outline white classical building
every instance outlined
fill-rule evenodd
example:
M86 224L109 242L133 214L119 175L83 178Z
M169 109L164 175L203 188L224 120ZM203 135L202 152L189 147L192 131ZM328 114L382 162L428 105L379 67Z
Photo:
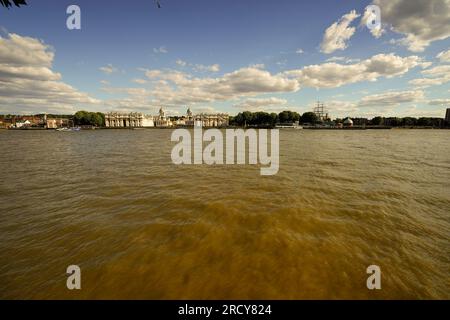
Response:
M164 111L161 107L158 114L159 115L155 117L155 126L158 127L170 127L174 125L168 116L167 118Z
M134 112L130 113L112 112L105 114L105 127L115 127L119 128L122 127L154 127L154 120L152 116L145 115L141 113Z
M135 113L137 112L128 113L112 112L105 114L105 126L110 128L143 127L156 127L165 128L175 126L188 126L201 125L204 127L224 127L229 125L229 115L224 113L212 114L208 114L202 113L195 116L189 108L187 109L186 115L173 121L166 115L164 109L160 108L157 116L145 115L142 113Z

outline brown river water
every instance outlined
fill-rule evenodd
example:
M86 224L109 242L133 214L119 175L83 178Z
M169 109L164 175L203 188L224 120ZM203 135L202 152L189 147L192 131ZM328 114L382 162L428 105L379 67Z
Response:
M38 131L0 131L1 163L0 204L0 298L25 299L117 299L396 299L417 298L450 299L450 130L280 131L280 170L276 176L260 176L259 166L243 165L173 165L170 156L174 143L170 142L171 130L104 130L73 132ZM80 265L82 290L69 291L66 287L66 267ZM381 290L368 290L366 268L373 264L381 267Z

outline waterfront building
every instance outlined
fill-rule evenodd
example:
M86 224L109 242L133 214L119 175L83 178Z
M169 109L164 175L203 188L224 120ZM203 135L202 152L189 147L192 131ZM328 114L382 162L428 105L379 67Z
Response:
M166 115L164 109L160 108L157 116L153 116L145 115L141 113L126 113L112 112L105 114L105 126L110 128L119 127L156 127L165 128L175 126L189 126L193 127L194 125L206 127L224 127L229 125L229 115L224 113L210 114L203 113L196 115L188 108L185 116L178 117L172 121L170 117Z
M221 113L217 114L207 114L201 113L203 114L196 115L194 118L195 125L199 125L200 124L200 122L203 127L221 127L228 126L229 122L229 116L230 115Z
M66 127L69 127L70 122L69 119L65 118L47 118L46 121L45 125L47 129L54 129Z
M201 113L195 116L192 111L188 108L185 116L179 119L175 123L176 125L185 126L189 126L193 127L193 126L214 127L221 127L228 126L229 122L229 115L221 113L215 114L211 114Z
M165 112L163 109L164 108L160 108L158 115L158 116L155 117L155 126L158 127L171 127L173 124L169 117L166 117Z
M30 127L31 126L31 122L29 120L25 120L25 121L16 122L15 127L18 128Z
M105 114L105 126L115 128L138 127L154 127L154 120L152 116L148 116L141 113L133 112L129 113L112 112Z
M448 123L450 123L450 108L447 108L446 111L445 121Z
M343 122L343 126L346 127L353 127L353 122L350 118L346 118Z

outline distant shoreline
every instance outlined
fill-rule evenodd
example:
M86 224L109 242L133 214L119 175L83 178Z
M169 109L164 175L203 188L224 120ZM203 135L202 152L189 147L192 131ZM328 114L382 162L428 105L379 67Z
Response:
M450 128L428 127L419 126L415 127L404 127L368 126L366 127L353 127L341 128L319 127L304 127L303 130L316 130L339 131L354 131L377 130L398 130L396 129L405 130L449 130ZM178 127L173 127L100 127L96 128L82 129L82 131L105 130L151 130L172 129L170 130L180 128L188 129L192 127ZM38 127L16 128L1 128L0 126L0 130L9 131L58 131L55 129L50 129ZM242 127L231 126L227 127L221 127L223 128L212 127L210 128L223 129L275 129L277 128L255 127ZM282 128L279 130L288 131L294 131L294 129L288 128ZM211 127L203 127L203 129L208 129Z

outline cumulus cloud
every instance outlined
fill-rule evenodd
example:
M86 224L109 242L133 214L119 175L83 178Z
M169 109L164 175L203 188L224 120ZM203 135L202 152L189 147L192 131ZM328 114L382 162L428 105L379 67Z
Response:
M391 91L383 93L364 96L364 97L357 101L343 101L335 100L326 102L329 110L334 116L341 117L345 117L351 115L362 117L373 117L379 115L386 115L395 113L396 108L402 105L408 104L421 103L425 101L424 92L421 90L409 90L405 91Z
M450 82L450 65L441 65L433 68L422 71L423 78L420 78L409 81L409 85L410 84L417 87L424 88L432 86L438 86Z
M192 68L197 72L219 72L220 70L220 66L219 64L207 65L197 64Z
M433 99L435 100L431 100L427 103L430 105L448 106L450 106L450 99Z
M287 100L274 97L268 98L250 98L240 102L234 105L233 107L237 108L244 111L271 111L274 109L278 110L287 103Z
M131 81L134 82L134 83L142 85L147 83L147 80L138 78L134 79Z
M437 57L442 63L445 63L450 62L450 50L445 51L441 52L437 55Z
M404 36L400 39L396 43L406 46L410 51L417 52L421 52L434 41L443 40L450 37L450 0L373 0L373 4L377 5L381 8L382 14L382 23L395 32Z
M360 16L354 9L349 13L344 15L339 21L334 23L326 29L321 45L321 51L324 53L329 54L337 50L343 50L347 48L347 42L354 34L356 29L350 25L354 20Z
M185 67L187 64L187 62L180 59L178 59L177 61L176 59L176 64L182 67Z
M327 63L307 66L301 69L287 71L279 73L274 73L261 69L263 66L253 66L239 69L218 77L200 77L176 70L142 70L152 86L148 91L153 99L154 103L172 106L183 106L187 104L200 104L248 98L242 102L234 104L236 107L256 109L263 104L281 102L278 100L261 98L256 100L257 95L263 94L296 92L302 87L325 88L335 88L349 84L366 81L374 81L383 77L390 78L403 75L413 68L418 67L425 67L430 64L415 56L402 57L391 54L379 54L365 60L350 64Z
M298 82L294 79L289 79L279 73L274 75L267 71L256 68L246 67L216 78L210 77L199 78L183 72L172 70L146 70L145 73L148 79L152 81L155 85L153 93L159 103L174 105L182 105L196 103L207 103L215 101L224 101L244 97L254 96L258 94L282 92L294 92L300 89Z
M53 48L34 38L21 36L16 34L9 34L6 39L0 36L0 64L5 65L20 66L51 67L54 56Z
M359 107L388 106L395 106L403 103L407 103L418 102L424 99L424 92L420 90L411 90L409 91L395 91L379 94L372 95L362 98L358 104Z
M166 47L165 46L161 46L158 48L153 48L153 52L156 54L164 54L168 53L168 51Z
M297 79L300 85L317 88L336 88L348 84L365 81L375 81L381 77L391 78L397 76L403 75L412 68L419 66L424 67L430 65L417 56L402 57L391 54L379 54L365 60L352 64L325 63L318 65L311 65L302 69L286 71L285 73L288 77Z
M106 74L108 74L108 75L113 73L118 72L118 69L113 66L112 64L109 64L105 66L99 68L99 70Z
M52 48L36 38L26 37L15 34L9 34L5 37L0 37L0 110L3 112L17 112L18 110L29 113L50 112L66 112L70 113L76 110L76 108L97 105L99 101L63 82L60 74L52 70L52 65L54 57L54 53Z
M199 64L195 64L189 63L183 60L179 59L175 61L176 64L181 67L186 67L186 66L190 67L193 71L198 72L219 72L220 70L220 65L218 64L207 65Z

